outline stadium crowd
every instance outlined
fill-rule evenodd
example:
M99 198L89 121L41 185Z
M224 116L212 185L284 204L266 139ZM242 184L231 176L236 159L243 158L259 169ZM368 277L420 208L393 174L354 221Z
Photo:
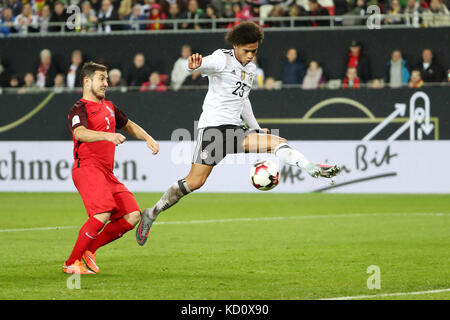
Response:
M327 73L318 60L303 61L297 49L293 47L287 48L280 75L266 75L263 68L259 65L256 56L254 62L257 66L257 71L254 80L253 89L266 90L276 90L283 86L310 89L330 88L357 89L363 86L371 88L380 88L384 87L395 88L404 87L419 88L425 84L442 85L450 82L450 66L446 68L439 64L434 57L432 50L424 49L415 63L406 60L400 50L393 50L390 58L386 63L383 78L373 78L369 59L362 49L362 43L353 40L349 45L345 60L342 64L342 79L328 79ZM164 92L168 90L178 90L182 88L204 87L208 85L208 80L197 72L190 73L186 70L187 58L193 53L190 45L182 45L179 58L174 62L170 73L165 74L161 70L153 69L148 65L144 54L137 53L127 67L122 70L106 61L97 61L109 66L109 86L121 90L131 90ZM75 90L81 86L80 73L83 62L88 60L80 50L74 50L71 55L71 61L66 66L61 66L53 60L51 50L45 49L40 52L39 61L33 69L20 76L5 67L0 58L0 88L15 89L19 93L29 93L38 92L46 88L52 88L56 92Z
M196 29L211 28L214 23L219 28L229 28L243 20L254 19L264 27L274 27L291 26L291 21L268 21L262 19L285 17L310 17L310 20L296 20L293 26L329 26L332 19L334 25L349 25L366 24L366 19L355 17L368 15L367 7L377 5L385 16L380 23L387 24L404 24L416 27L450 26L450 16L448 8L450 0L0 0L0 36L7 36L12 33L24 34L34 32L42 33L66 31L83 32L109 32L117 30L151 30L174 29L175 24L169 21L183 18L185 22L176 25L178 29ZM67 10L70 5L77 6L79 14L73 15L77 11ZM104 24L109 21L122 21L122 24ZM354 17L350 19L342 19L342 16ZM223 23L223 18L232 20ZM331 16L336 18L319 19ZM150 23L138 23L144 20Z

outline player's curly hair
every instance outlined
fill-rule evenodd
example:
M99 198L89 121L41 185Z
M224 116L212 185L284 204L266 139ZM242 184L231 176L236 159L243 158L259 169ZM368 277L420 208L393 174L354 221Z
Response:
M246 21L236 25L226 34L225 39L227 42L233 45L244 45L257 42L261 44L264 38L264 32L261 27L252 21Z

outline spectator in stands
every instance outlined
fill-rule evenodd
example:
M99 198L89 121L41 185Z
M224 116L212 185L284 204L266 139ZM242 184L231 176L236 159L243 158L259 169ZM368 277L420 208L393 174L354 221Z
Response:
M258 63L257 56L255 55L252 61L256 66L256 70L254 80L253 78L252 88L255 89L263 89L264 87L265 75L264 70L260 67Z
M20 85L19 77L16 75L12 75L9 81L9 87L12 88L18 88Z
M212 21L216 21L217 19L217 15L215 10L213 6L211 5L207 5L205 12L206 14L205 19L209 19ZM211 23L205 23L201 25L203 26L203 27L208 29L212 28L213 24ZM218 27L218 25L215 26Z
M450 14L448 9L445 4L441 3L441 0L430 0L429 8L424 11L423 21L424 27L433 27L450 26Z
M12 16L15 17L19 16L22 12L23 7L22 0L9 0L8 5L9 6L6 6L12 10Z
M191 20L192 22L187 23L183 23L181 26L182 29L197 29L195 30L201 29L201 25L195 20L202 19L203 19L207 18L205 13L204 15L203 11L198 7L198 3L197 0L189 0L188 3L188 11L184 13L181 17L183 19Z
M413 69L411 73L411 77L409 83L409 87L412 88L419 88L423 86L424 82L421 77L421 71L416 69Z
M147 24L147 29L154 30L160 30L164 28L164 24L160 22L162 22L166 19L166 15L162 10L162 8L160 4L156 3L151 5L150 10L150 14L148 18L150 20L159 21L156 23L152 23L148 25Z
M186 69L188 58L192 53L191 47L188 45L183 45L181 49L181 57L179 57L175 63L171 72L171 83L170 85L173 90L178 90L181 86L185 80L190 74L190 72Z
M120 70L116 68L112 69L111 69L108 74L109 78L109 87L126 87L127 85L125 80L123 79L122 78L122 74Z
M326 82L326 77L322 68L317 61L313 60L310 63L303 81L302 86L303 89L317 89L323 86Z
M287 62L284 64L282 74L282 80L283 84L302 84L305 73L305 67L302 61L298 56L298 51L294 48L289 48L286 53Z
M25 34L29 32L34 32L38 31L38 19L37 15L33 14L31 4L29 3L25 3L27 4L24 4L22 9L22 13L16 17L15 18L14 22L14 26L17 32L21 34Z
M6 37L11 33L17 32L16 31L14 27L14 18L12 14L12 9L10 8L4 8L1 19L0 20L0 31L0 35L2 34Z
M348 12L345 14L351 17L352 16L358 16L358 18L345 18L343 21L343 25L365 25L366 23L366 19L365 17L367 8L366 1L364 0L350 0L348 3Z
M55 76L54 81L53 91L56 93L60 93L64 91L65 83L65 78L64 74L60 73L59 73Z
M415 69L420 70L421 74L421 79L425 82L441 82L444 78L444 70L434 59L432 50L428 49L424 49L422 53L422 60L416 65Z
M50 21L51 15L51 11L50 6L46 4L46 5L43 6L41 10L41 14L39 17L39 29L40 33L46 33L49 31L49 27L48 24Z
M267 90L271 91L276 89L276 83L275 78L271 77L267 77L265 80L264 89Z
M234 14L233 9L231 4L227 3L224 7L224 12L222 16L222 18L229 19L234 18ZM228 22L221 25L223 27L228 27L229 25L229 23Z
M376 78L371 81L369 89L370 88L375 89L379 89L383 88L383 83L381 79Z
M403 11L399 0L391 0L391 4L386 16L384 20L384 24L404 24L404 20L402 16Z
M120 3L120 5L118 7L118 16L119 20L122 20L130 15L132 11L132 0L121 0Z
M144 82L148 81L150 73L150 69L146 64L145 60L145 56L141 53L137 53L134 58L133 63L133 65L129 73L127 78L127 82L129 86L141 86Z
M157 71L153 71L149 77L148 81L144 82L139 90L139 91L143 92L147 91L166 92L167 88L161 80L160 77L160 73Z
M81 77L80 79L81 73L82 64L83 60L82 53L80 50L75 50L72 52L71 59L71 63L66 74L66 83L68 88L82 87L81 86Z
M240 7L240 9L236 17L242 21L245 20L249 20L253 18L253 16L251 8L249 4L250 3L244 2L243 6L241 2L234 2L236 3L234 4L239 3Z
M398 88L404 85L408 84L410 76L409 67L407 63L403 58L400 50L394 50L391 55L391 58L386 65L385 75L384 80L391 88Z
M272 9L269 14L269 18L279 18L284 17L285 12L284 11L282 7L278 5L273 5ZM285 22L279 21L266 21L267 25L271 27L283 27L285 26Z
M362 45L356 41L352 41L350 45L347 57L347 61L345 65L346 69L346 74L349 67L353 67L357 69L357 73L360 81L365 82L369 81L372 77L371 76L370 64L369 60L364 53L362 49Z
M81 8L80 21L80 30L77 30L82 32L91 31L96 31L97 27L98 19L96 15L95 11L92 7L90 2L86 0L82 4Z
M306 14L307 16L316 17L325 17L329 16L329 14L328 10L321 6L318 2L318 0L308 0L309 10ZM314 20L310 21L310 25L314 27L321 26L330 26L330 20L328 19L316 19L318 20Z
M414 0L407 0L407 4L406 7L403 12L405 16L404 20L407 25L411 25L417 28L418 27L423 23L423 20L421 16L423 12L423 10L420 6L418 1Z
M29 93L38 92L39 90L39 88L34 80L34 76L31 72L27 72L23 78L24 82L23 86L18 91L18 93Z
M132 11L129 16L125 17L124 20L128 20L129 24L125 25L125 29L128 30L144 30L146 26L142 23L138 23L139 21L146 20L145 16L141 14L141 5L137 2L133 7Z
M45 49L40 52L40 63L36 69L37 71L36 82L39 88L48 87L53 87L54 83L54 78L58 72L57 73L57 68L55 64L52 60L52 56L50 50Z
M180 8L178 4L179 3L173 2L175 3L170 3L167 18L167 20L171 20L180 19L182 18L182 14L180 12ZM172 23L168 23L163 27L166 29L174 29L174 24Z
M112 31L119 30L121 29L121 25L111 25L107 23L110 21L115 21L119 20L118 14L117 11L111 1L112 0L102 0L101 5L101 7L98 13L98 24L99 22L98 30L101 31L108 33Z
M196 72L194 71L187 77L183 83L183 87L189 86L187 87L198 86L207 86L208 84L208 82L207 77L202 77L200 72Z
M66 23L69 17L64 7L64 4L60 1L58 1L54 3L53 12L51 16L50 21L52 23L59 23L63 24L61 26L57 25L53 26L53 25L48 28L49 33L50 32L60 32L64 27L65 31L69 31L69 29L66 24Z
M306 10L303 7L296 4L294 4L289 7L288 12L289 17L295 18L303 16L306 16L307 14ZM310 22L297 20L298 21L294 21L294 27L309 26L311 25L308 23ZM289 21L289 25L290 27L290 23Z
M346 76L344 79L342 87L344 89L351 88L356 89L360 87L360 80L357 73L357 69L354 67L349 67L347 70Z

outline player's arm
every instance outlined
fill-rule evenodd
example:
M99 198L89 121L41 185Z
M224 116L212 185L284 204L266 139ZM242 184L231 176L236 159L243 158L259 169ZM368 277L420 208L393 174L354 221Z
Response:
M242 117L249 127L251 129L258 129L266 132L267 133L271 132L270 131L270 130L266 128L262 129L261 128L258 123L253 113L252 107L249 98L244 99L244 105L242 113Z
M220 72L224 70L226 62L226 58L224 53L220 50L216 50L213 54L205 57L197 53L194 54L189 57L188 58L187 70L191 72L196 71L207 75Z
M127 132L131 135L137 139L141 140L146 141L148 147L152 150L154 155L158 153L159 151L159 144L141 127L132 121L128 120L125 126L121 128L123 130Z
M100 131L96 131L88 129L81 125L76 127L73 131L74 138L78 141L83 142L89 142L108 141L113 143L116 145L122 144L126 139L122 134L118 133L113 133Z

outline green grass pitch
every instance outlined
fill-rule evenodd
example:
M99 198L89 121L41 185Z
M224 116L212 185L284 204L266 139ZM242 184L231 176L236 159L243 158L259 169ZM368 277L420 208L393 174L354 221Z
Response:
M356 195L334 194L280 194L259 192L253 194L219 194L195 193L183 199L175 206L162 214L152 228L149 241L142 248L136 244L134 230L117 241L98 250L97 259L101 274L81 276L80 289L68 289L67 284L68 275L62 273L61 266L72 250L79 228L87 218L79 194L72 193L0 193L0 299L226 299L312 299L417 292L450 288L450 195ZM450 299L450 291L417 295L385 296L378 299ZM367 280L372 275L365 272L371 264L380 267L381 289L368 289ZM142 208L153 205L161 195L156 193L137 193L136 197Z

